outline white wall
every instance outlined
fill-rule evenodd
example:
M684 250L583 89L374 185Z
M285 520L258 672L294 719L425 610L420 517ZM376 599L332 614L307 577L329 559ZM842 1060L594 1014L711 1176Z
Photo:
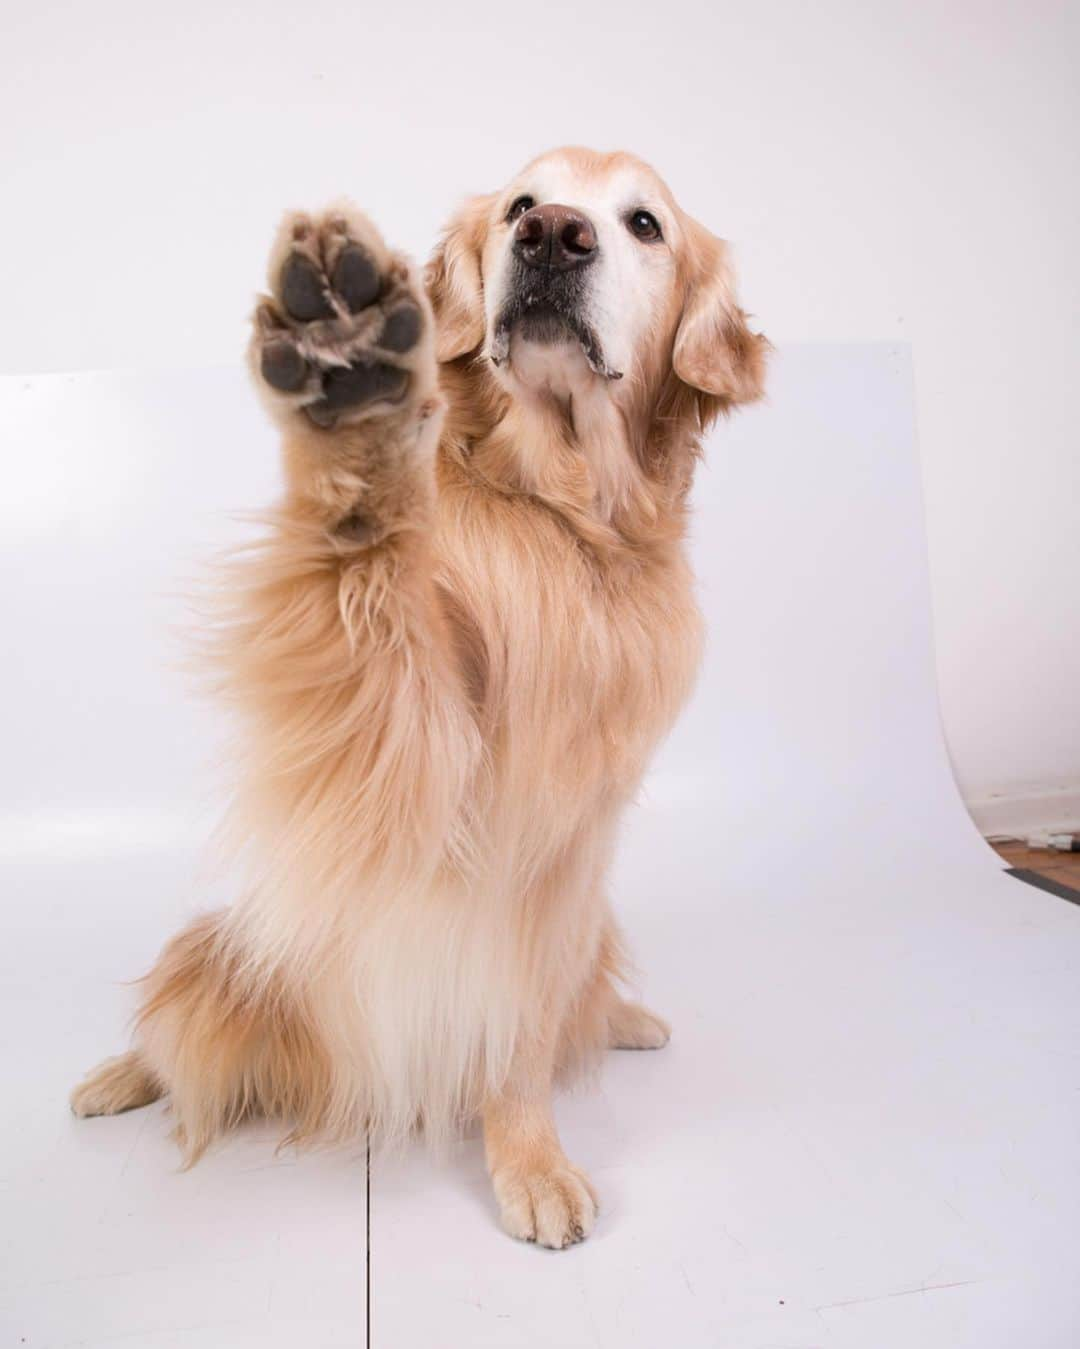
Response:
M1080 634L1078 630L1080 461L1069 385L1075 381L1078 272L1076 25L1063 4L983 0L729 4L721 2L387 5L190 2L175 8L132 3L15 6L8 0L0 83L5 170L0 371L235 362L273 221L283 207L346 193L362 199L398 243L424 254L445 214L465 192L496 187L531 153L565 141L632 148L656 163L689 209L737 244L745 298L773 339L903 339L912 342L927 509L943 719L957 774L968 802L1057 790L1080 811Z

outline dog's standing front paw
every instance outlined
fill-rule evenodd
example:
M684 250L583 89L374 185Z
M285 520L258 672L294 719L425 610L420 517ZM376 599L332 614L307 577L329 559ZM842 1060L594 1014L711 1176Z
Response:
M596 1193L586 1175L561 1157L551 1166L509 1166L495 1172L492 1178L504 1228L511 1236L555 1249L561 1249L586 1239L594 1226L597 1209Z
M390 252L375 227L356 209L342 204L316 216L296 212L285 219L272 251L269 272L270 294L259 298L249 358L268 399L281 411L301 413L314 426L323 429L412 408L422 420L426 404L436 395L437 380L430 306L413 268L404 257Z

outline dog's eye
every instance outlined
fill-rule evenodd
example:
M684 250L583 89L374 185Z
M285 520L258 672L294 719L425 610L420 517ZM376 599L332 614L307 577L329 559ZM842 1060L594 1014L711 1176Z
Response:
M535 205L535 201L533 197L527 194L520 196L514 200L507 214L506 219L508 223L512 223Z
M661 231L659 223L651 213L639 208L628 217L628 226L633 234L638 238L644 241L653 241L661 238Z

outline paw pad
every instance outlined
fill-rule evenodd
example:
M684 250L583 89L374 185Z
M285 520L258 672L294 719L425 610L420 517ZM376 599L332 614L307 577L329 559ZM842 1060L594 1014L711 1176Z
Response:
M387 349L396 353L405 353L415 345L421 335L422 321L420 312L416 305L409 302L396 309L388 316L380 338L380 345Z
M430 361L432 380L417 390L417 401L422 403L435 374L431 354L418 350L425 324L424 304L408 264L400 256L388 254L378 235L362 217L338 210L320 218L300 214L285 222L276 274L271 278L273 296L264 298L256 309L252 355L265 385L290 399L292 406L318 428L330 429L343 417L364 411L368 405L405 403L418 362Z
M380 290L380 280L375 265L365 251L353 244L349 244L343 250L335 265L332 278L333 288L344 300L350 312L356 314L374 302L378 297Z
M293 252L287 259L282 272L281 285L282 302L292 318L305 322L334 317L334 311L326 292L322 275L314 263L302 254Z
M282 338L269 341L264 347L261 354L260 365L262 375L271 386L282 392L296 392L302 388L308 375L308 365L290 341Z
M304 411L315 424L321 427L332 426L337 413L348 408L383 399L397 401L404 396L409 380L408 372L388 365L372 361L342 368L328 370L323 380L323 399L305 407Z

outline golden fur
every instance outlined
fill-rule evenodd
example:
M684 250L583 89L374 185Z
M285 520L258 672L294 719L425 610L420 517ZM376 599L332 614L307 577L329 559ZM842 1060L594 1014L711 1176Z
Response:
M282 433L286 493L260 541L232 564L207 639L219 689L237 711L244 753L229 829L247 866L245 890L230 910L199 919L170 942L145 982L133 1050L95 1072L72 1096L77 1114L114 1113L168 1093L187 1160L253 1111L283 1118L293 1139L406 1136L418 1127L436 1142L479 1113L504 1223L513 1234L561 1247L589 1232L596 1194L563 1154L549 1114L552 1079L593 1062L607 1046L658 1047L668 1036L663 1022L617 993L623 959L604 884L619 816L690 690L702 637L683 545L688 493L703 432L720 412L761 395L766 341L750 332L734 297L725 246L680 211L659 179L632 157L565 150L538 162L594 184L616 173L643 180L668 212L671 258L653 254L659 296L624 381L564 403L517 389L485 359L485 261L497 245L506 193L475 199L456 216L421 280L352 207L286 218L271 261L271 291L291 250L305 252L329 273L346 240L360 240L387 279L378 306L297 335L308 358L333 362L375 332L390 303L412 296L426 321L417 347L386 359L409 374L408 394L316 427L299 411L307 394L283 395L259 380L259 358L283 321L276 293L262 299L252 345L253 370Z

